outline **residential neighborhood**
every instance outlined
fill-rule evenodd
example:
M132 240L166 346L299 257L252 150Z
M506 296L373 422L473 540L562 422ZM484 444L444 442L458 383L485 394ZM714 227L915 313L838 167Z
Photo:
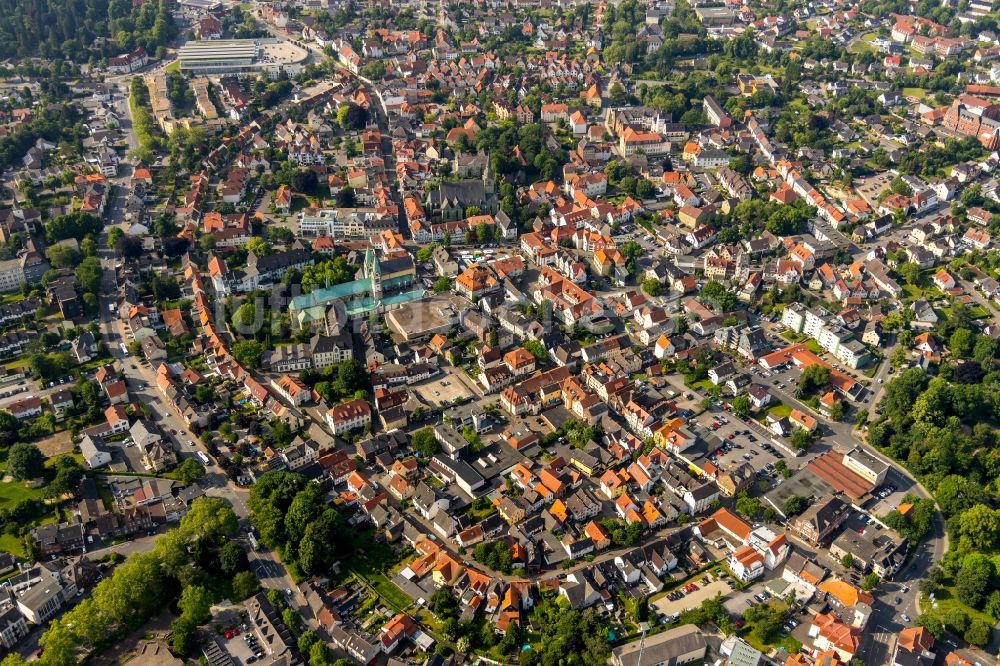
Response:
M985 3L584 1L456 3L138 1L79 17L63 0L41 0L0 20L0 177L0 644L11 664L395 664L914 666L996 665L1000 616L1000 487L995 483L1000 415L1000 253L991 240L1000 229L1000 13Z

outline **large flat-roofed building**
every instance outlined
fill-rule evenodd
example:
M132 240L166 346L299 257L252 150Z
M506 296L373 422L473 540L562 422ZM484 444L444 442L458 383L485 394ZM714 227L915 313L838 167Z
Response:
M736 19L736 12L731 9L723 7L696 7L695 13L700 22L707 27L724 26L732 25Z
M302 211L299 220L299 231L302 236L328 236L335 239L346 238L369 238L373 235L385 230L395 230L398 226L398 222L394 216L374 208L339 208Z
M274 39L246 39L244 40L212 40L188 41L178 52L177 57L182 71L200 75L245 74L255 74L264 72L273 77L284 71L291 75L297 74L302 68L309 55L306 50L290 42Z
M889 465L883 461L859 447L857 447L844 455L843 465L876 486L884 482L889 469Z
M703 660L707 653L708 644L703 633L695 625L682 625L668 631L614 648L609 663L615 666L640 666L679 665Z

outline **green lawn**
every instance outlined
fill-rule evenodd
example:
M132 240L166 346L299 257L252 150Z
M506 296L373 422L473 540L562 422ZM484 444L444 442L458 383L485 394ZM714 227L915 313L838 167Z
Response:
M983 306L977 303L968 306L968 312L972 319L985 319L990 317L989 311Z
M810 338L811 339L806 340L805 343L808 350L817 355L821 355L826 352L816 341Z
M914 301L924 297L924 290L915 285L907 284L902 284L902 289L906 298L911 301Z
M770 645L766 645L757 640L748 630L740 635L748 644L766 654L770 651L771 647L783 647L790 654L796 654L802 646L802 643L798 641L793 637L789 635L784 636L775 641Z
M785 330L780 333L781 337L787 341L793 344L801 342L807 338L790 330Z
M901 94L905 97L912 97L918 99L923 99L926 95L926 90L922 88L906 87L901 90Z
M476 523L483 521L491 515L496 512L495 506L491 505L482 510L477 510L470 507L465 514Z
M180 61L175 60L165 67L165 72L167 73L180 72Z
M8 508L19 502L30 499L43 500L43 489L29 489L21 482L0 482L0 508Z
M778 419L789 416L793 408L780 402L767 408L767 413Z
M392 581L382 574L376 574L368 579L369 583L386 603L398 611L404 611L412 605L413 601L397 586Z
M689 382L685 378L685 383L688 387L701 392L709 392L714 386L710 380L706 379L695 382Z
M958 598L953 586L948 587L939 587L935 595L936 609L932 609L930 600L926 596L921 595L921 607L926 613L935 614L941 618L946 618L954 611L960 610L968 616L970 621L978 619L993 627L994 621L988 614L962 603Z
M0 552L8 553L19 558L25 558L26 554L21 539L17 536L5 534L0 534Z
M875 49L872 44L863 40L860 40L853 43L848 49L848 53L858 54L867 52L874 53Z

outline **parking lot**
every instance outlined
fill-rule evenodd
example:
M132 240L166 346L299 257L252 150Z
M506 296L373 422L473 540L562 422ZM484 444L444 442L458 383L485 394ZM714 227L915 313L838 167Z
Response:
M224 645L226 650L237 664L253 664L259 660L266 654L266 650L254 636L250 633L245 632L241 635L238 631L232 638L225 640Z
M695 419L700 434L709 447L705 458L714 465L723 469L730 469L747 461L757 472L759 481L769 476L771 485L780 484L782 476L774 471L774 467L778 460L784 459L790 468L794 468L791 457L773 445L770 440L772 435L764 428L751 420L749 423L723 410L705 411Z
M730 586L722 580L711 581L708 585L703 585L700 578L696 585L702 586L689 593L684 594L672 600L669 595L662 597L653 603L657 611L664 615L671 616L677 613L696 608L705 600L713 598L718 594L725 596L732 592ZM679 589L676 594L681 594Z
M871 498L865 505L866 510L873 515L882 516L898 508L899 504L904 502L907 494L912 494L914 490L912 482L894 469L891 469L883 484L873 489Z
M411 391L417 394L424 403L436 407L452 404L456 400L470 396L470 388L474 382L467 376L458 376L461 370L451 369L426 381L411 387ZM481 389L474 394L481 395Z

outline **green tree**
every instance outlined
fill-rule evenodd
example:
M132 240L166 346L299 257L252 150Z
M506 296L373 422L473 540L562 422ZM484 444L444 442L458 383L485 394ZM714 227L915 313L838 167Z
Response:
M907 361L907 354L906 349L902 346L897 346L890 354L889 361L892 369L898 369Z
M997 354L998 344L996 340L989 336L983 335L976 335L975 342L972 353L972 357L985 368L988 368L993 362Z
M309 666L328 666L331 654L329 647L322 641L316 641L311 647L309 653Z
M337 111L337 121L344 130L359 130L364 129L368 121L368 112L360 106L352 102L350 102L340 106Z
M944 625L936 615L929 613L922 613L916 620L917 625L925 628L934 636L936 640L940 640L944 637L945 631Z
M242 365L248 368L255 369L259 367L261 357L263 353L263 345L255 340L244 340L234 344L232 350L233 357Z
M198 461L193 458L187 458L173 471L173 477L186 485L194 483L205 475L205 469Z
M1000 590L994 590L988 597L983 609L987 613L995 620L1000 620Z
M45 458L41 452L35 445L27 443L17 443L9 449L7 460L7 472L17 481L23 481L40 477L44 471Z
M798 450L803 451L807 450L812 443L813 437L809 431L803 428L796 428L791 435L790 442L792 446Z
M74 212L51 219L45 226L47 241L51 244L65 239L74 238L79 241L89 235L98 237L104 226L102 219L88 213Z
M761 604L748 608L744 613L744 620L751 625L750 633L760 642L766 644L771 643L780 632L784 619L782 611L776 606L772 604Z
M425 458L432 458L440 449L440 445L435 436L432 428L424 428L413 433L411 440L411 448L420 455Z
M994 566L990 559L983 555L974 553L966 556L956 579L956 591L958 599L963 603L974 608L980 607L986 599L992 587L992 581L995 575Z
M48 489L53 497L58 497L68 494L76 493L83 478L83 471L77 461L69 455L64 455L56 459L55 466L56 472L55 476L49 485Z
M742 417L749 416L752 410L752 406L749 397L745 395L739 395L734 398L731 403L732 412L738 416Z
M239 306L233 314L232 319L233 324L238 327L243 332L253 332L255 325L258 325L256 307L253 302L248 301Z
M234 601L246 599L256 594L260 591L260 583L257 577L251 571L243 571L234 575L232 584Z
M982 504L978 504L961 514L959 518L959 531L962 537L968 538L970 543L983 550L991 550L996 547L1000 533L1000 511L992 509Z
M749 519L756 517L760 510L760 502L755 498L750 497L744 493L742 493L736 497L735 507L738 513Z
M303 632L299 637L297 644L300 653L306 655L309 653L311 646L319 640L315 633L311 629Z
M800 496L794 495L786 500L783 505L782 511L785 515L790 517L796 515L805 509L807 505L806 499Z
M734 293L726 288L718 282L710 279L700 290L700 297L714 306L719 310L726 312L732 311L736 307L737 299Z
M87 257L81 261L74 271L82 291L93 293L99 293L103 274L103 270L100 260L95 257Z
M246 551L235 542L232 541L225 544L222 548L219 554L219 565L222 572L228 575L234 575L239 572L247 569L249 565Z
M191 653L195 644L194 635L196 627L188 618L180 617L173 622L171 626L171 650L176 654L185 656Z
M181 596L178 602L178 607L183 617L188 619L196 626L205 622L210 618L211 598L209 592L203 587L195 585L189 585L182 590Z
M971 644L981 647L988 645L992 641L993 631L993 627L981 619L977 618L972 621L963 636L964 639Z
M282 614L282 621L290 630L294 632L298 631L302 624L302 619L298 612L291 607L283 609Z
M109 227L107 234L107 247L112 249L115 248L118 242L125 233L118 227Z
M437 293L441 293L450 291L452 286L452 282L450 278L442 276L434 283L433 287L433 291Z
M266 256L272 253L272 249L265 239L259 236L252 236L243 247L249 252L253 252L258 257Z
M522 344L522 347L534 357L537 363L546 363L549 359L549 355L544 345L540 341L529 339L525 339Z
M948 348L954 356L961 359L967 359L971 356L975 342L974 334L969 329L963 328L959 328L954 331L949 339Z
M45 254L51 264L57 268L73 268L81 261L82 255L75 249L67 245L53 245L46 249Z
M830 382L831 373L828 367L819 364L815 364L808 367L801 373L799 381L799 389L804 396L809 396L826 388Z

